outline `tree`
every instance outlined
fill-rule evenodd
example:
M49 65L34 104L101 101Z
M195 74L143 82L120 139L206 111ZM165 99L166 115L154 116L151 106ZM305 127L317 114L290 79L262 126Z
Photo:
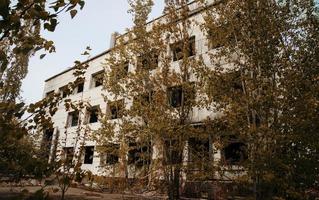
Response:
M42 37L40 33L41 29L47 30L53 32L58 22L58 14L64 11L69 12L73 19L79 6L81 10L84 5L84 1L67 1L61 0L53 2L48 5L48 2L44 0L36 1L31 0L23 1L14 1L6 0L0 2L0 69L0 135L1 139L0 146L1 157L0 162L2 167L0 172L5 173L9 172L14 174L18 174L22 177L27 174L33 173L32 169L39 169L31 166L38 162L39 157L35 159L33 153L36 153L29 140L26 136L29 135L28 127L27 120L21 120L22 117L27 110L34 113L35 118L34 123L41 122L43 126L47 126L50 119L50 115L54 113L54 106L56 102L53 96L46 98L38 103L27 106L20 100L20 94L21 84L28 71L28 65L29 57L34 55L38 51L42 49L50 53L55 51L53 41L49 41ZM45 118L45 107L49 107L50 113ZM39 58L43 58L46 54L42 54ZM24 159L31 162L23 162ZM48 106L49 101L52 105Z
M82 116L84 116L86 111L91 108L90 104L82 99L78 101L73 101L67 97L73 93L84 80L84 75L89 65L85 62L75 61L73 69L73 75L75 80L68 83L62 91L50 93L47 97L29 106L28 112L31 113L29 123L33 123L33 125L29 126L29 129L36 129L40 135L35 140L37 143L41 137L42 139L42 144L39 150L43 152L43 160L51 169L50 171L46 170L48 176L54 175L52 181L57 180L59 186L61 190L61 200L65 200L65 195L73 181L80 182L83 177L85 172L81 168L85 150L84 146L89 132L91 131L85 120L82 120ZM52 118L58 110L58 106L63 103L66 112L72 113L71 117L66 122L64 135L62 135L57 131L55 135L53 133L53 125ZM89 56L90 47L87 47L85 52L81 55L85 55ZM74 125L76 128L76 132L70 132L69 128ZM46 136L47 131L51 132L49 137Z
M85 125L85 122L78 116L76 133L70 133L68 129L70 125L66 124L66 129L64 134L57 144L59 149L56 153L57 158L54 162L55 166L55 177L61 190L61 200L65 200L65 195L74 180L75 181L80 182L84 176L85 172L81 168L83 161L85 150L85 142L88 137L88 133L91 131L88 125ZM82 112L86 110L91 106L85 102L81 101L77 102L71 102L71 100L66 100L65 102L66 112L71 110L79 116L83 116L85 114ZM72 136L75 137L71 147L67 144L72 140ZM71 123L68 119L67 123Z
M251 185L253 189L254 199L307 199L307 190L318 187L318 134L317 129L318 113L318 96L315 91L318 86L318 35L313 33L318 32L318 16L315 12L315 1L231 1L221 1L221 2L207 8L204 15L205 21L203 28L210 39L211 47L210 59L214 66L200 69L202 82L209 98L209 103L214 103L216 111L223 113L221 117L213 119L211 125L214 129L219 130L221 145L225 146L229 140L235 138L245 144L248 159L242 160L241 164L247 174L242 176L237 180L247 187Z
M179 199L183 181L182 176L187 170L185 162L185 150L190 139L199 138L204 138L208 140L208 136L204 130L199 128L193 124L192 113L194 107L200 107L199 96L196 92L198 86L195 82L194 71L201 63L197 61L195 53L195 42L196 38L192 36L192 31L197 25L193 19L189 17L189 7L187 1L174 2L166 1L165 17L148 25L147 20L153 4L152 0L129 1L131 8L130 12L133 16L134 26L127 34L118 38L117 43L106 60L104 86L107 93L105 97L109 111L104 117L101 128L96 135L96 141L102 146L107 146L110 141L120 145L120 165L123 172L122 176L128 178L131 173L136 177L146 177L148 181L148 188L152 189L153 183L162 181L170 199ZM168 54L167 50L168 46L171 50ZM172 62L176 62L176 66L172 66Z

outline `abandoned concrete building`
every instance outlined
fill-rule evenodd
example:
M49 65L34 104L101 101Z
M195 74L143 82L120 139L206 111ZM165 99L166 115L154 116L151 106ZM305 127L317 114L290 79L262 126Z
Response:
M78 135L78 128L79 120L86 118L91 130L97 130L101 125L97 110L101 110L102 112L111 111L111 120L117 120L121 117L116 108L112 109L112 104L106 103L102 95L106 93L102 88L102 81L104 69L102 64L109 55L118 38L122 36L114 34L112 38L110 49L85 61L88 66L84 76L85 81L77 85L77 87L69 97L73 101L83 100L88 102L95 108L83 113L65 111L63 103L59 106L58 110L53 118L54 125L54 129L44 133L44 140L49 141L48 146L51 158L55 158L56 149L62 148L66 155L72 159L74 148L78 148L75 144L75 139ZM106 172L101 170L101 166L107 165L111 166L116 164L121 161L118 156L113 154L108 155L100 154L97 150L97 142L88 140L84 144L84 154L81 169L90 171L94 174L108 176ZM60 93L64 97L63 89L69 82L75 79L73 75L74 68L68 68L68 69L45 80L44 97L53 92ZM214 48L209 47L207 38L201 30L199 26L194 26L190 32L192 36L190 41L193 48L190 56L202 55L209 51L214 51ZM233 143L225 148L214 153L214 159L218 159L222 157L228 161L228 165L235 165L241 158L235 152L241 149L242 143ZM215 112L203 109L194 109L192 119L194 124L198 124L209 116L214 118ZM190 3L190 12L194 12L189 16L199 22L203 20L201 15L198 11L197 5ZM172 106L176 106L180 101L181 96L178 90L174 90L171 94L173 99ZM127 66L128 71L134 70L134 62L130 62ZM179 61L178 57L172 56L172 66ZM168 44L168 53L174 54L174 50L170 44ZM195 146L198 141L190 140L188 144L194 143ZM206 140L204 145L207 150L209 145ZM124 100L122 104L129 104L129 100ZM63 146L57 145L63 141L66 141ZM131 155L133 152L128 152L128 160ZM67 136L64 135L65 131L69 133ZM130 172L127 177L133 176ZM151 22L150 24L161 18L161 17Z

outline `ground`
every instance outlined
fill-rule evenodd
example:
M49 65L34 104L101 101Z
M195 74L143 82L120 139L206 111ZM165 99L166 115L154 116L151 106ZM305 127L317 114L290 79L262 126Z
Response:
M66 194L66 200L98 200L102 199L109 200L121 200L119 199L129 200L160 199L166 199L163 197L157 197L151 194L146 194L142 196L141 195L127 194L112 194L104 193L89 191L84 189L78 188L69 188L69 189ZM40 187L38 186L29 186L25 187L0 187L0 200L17 200L17 197L21 196L21 194L25 194L25 196L27 196L31 194L40 189ZM57 187L53 186L49 187L44 188L49 194L50 200L59 200L61 194L58 190L57 192Z

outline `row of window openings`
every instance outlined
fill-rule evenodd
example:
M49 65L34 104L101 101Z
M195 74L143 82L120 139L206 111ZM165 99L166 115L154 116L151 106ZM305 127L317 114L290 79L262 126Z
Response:
M110 116L109 118L112 120L113 119L117 119L122 117L124 105L124 100L120 100L118 101L109 103L108 108L108 112ZM98 122L99 118L99 114L100 110L99 106L95 106L86 112L85 123L94 123ZM67 122L67 127L73 127L78 125L79 123L79 111L75 111L68 113Z
M147 55L139 57L138 66L142 66L147 69L151 70L156 68L158 65L158 55L154 53L150 53L150 55ZM171 45L171 50L173 58L173 61L176 61L182 59L184 54L183 51L183 44L182 42L178 42L176 43ZM91 88L98 87L102 85L103 83L103 79L104 71L101 71L97 73L92 75L92 79ZM194 36L189 39L187 52L186 53L188 57L196 55L195 54L195 38ZM122 75L118 75L118 79L123 78L127 75L129 68L129 62L125 62L123 65L124 72ZM74 94L83 92L84 88L84 82L80 82L77 86L74 91ZM67 97L68 91L68 90L67 86L64 86L59 89L63 98ZM45 94L47 96L51 94L55 91L51 91Z
M246 145L241 142L232 142L222 149L221 152L223 163L227 165L236 165L240 163L248 158L246 150ZM138 166L149 165L151 161L152 151L151 145L146 145L138 147L136 143L129 143L129 149L127 155L128 160L127 161L129 165L134 165ZM189 161L191 162L199 159L204 160L205 157L208 162L209 152L209 146L208 140L200 140L192 138L188 141L189 147ZM164 164L180 164L182 161L182 156L176 148L176 144L171 144L175 141L165 141L164 158ZM113 165L119 163L119 150L120 146L117 144L112 145L112 149L100 154L100 165ZM83 164L93 164L94 156L94 146L85 146L84 149L84 155ZM74 147L68 147L64 148L65 156L67 162L72 162L74 154Z
M124 99L113 102L110 102L108 106L108 110L109 118L112 119L117 119L122 117L123 113L124 103ZM170 98L169 99L169 103L172 107L176 108L180 107L182 103L182 99L183 91L181 87L171 87L173 88L169 88L168 93ZM94 123L98 122L99 112L99 108L100 107L96 106L89 110L86 116L86 122L89 123ZM68 127L76 126L78 125L79 117L79 113L80 112L76 111L75 112L71 112L68 114L67 123ZM195 94L194 93L196 92L192 91L190 95L185 95L184 97L184 101L186 101L191 98L194 98ZM145 98L142 100L149 102L151 98Z
M142 66L146 69L150 70L155 69L158 65L158 55L154 51L146 55L138 57L138 62L137 67ZM170 45L171 53L173 62L174 61L182 60L185 54L183 50L185 45L182 41L180 41ZM223 46L220 34L212 34L210 30L209 35L209 45L210 49L214 49L219 48ZM195 41L195 36L191 36L186 45L186 54L188 58L196 54ZM103 83L103 76L104 72L102 71L92 75L92 79L91 88L101 86ZM120 75L116 78L124 78L128 74L129 66L129 62L125 62L122 67L124 72ZM84 82L78 84L76 89L75 89L74 93L79 93L83 92L84 88ZM67 96L67 93L65 92L66 86L60 88L63 98ZM234 39L231 35L226 37L226 40L233 41ZM51 91L46 94L49 95L55 91ZM224 31L220 31L221 33Z
M191 36L186 43L182 41L179 41L170 45L170 47L172 58L173 61L177 61L182 59L185 57L183 56L191 57L196 55L196 45L195 36ZM155 51L151 51L150 53L138 57L137 67L142 67L149 70L155 69L158 65L159 60L159 56L157 52ZM218 35L217 33L213 34L209 31L209 49L214 49L219 48L223 46L223 41L221 41L220 32ZM124 69L124 76L128 73L129 63L130 62L126 62L122 65L122 69ZM228 36L227 35L226 40L232 41L234 40L232 36ZM118 78L122 78L124 77L120 77ZM222 30L221 33L223 32Z
M79 83L78 83L73 91L67 86L69 85L64 86L60 88L59 89L60 92L62 97L63 98L67 97L70 94L75 94L82 93L84 90L84 81ZM103 79L104 71L102 71L92 75L92 79L91 88L93 88L101 86L103 83ZM48 96L54 93L54 89L53 91L48 92L47 91L46 96Z
M86 120L85 123L94 123L98 122L99 114L99 109L97 106L96 108L90 109L87 113L85 120ZM76 126L79 124L79 112L77 111L72 112L68 113L67 122L67 127L71 127Z

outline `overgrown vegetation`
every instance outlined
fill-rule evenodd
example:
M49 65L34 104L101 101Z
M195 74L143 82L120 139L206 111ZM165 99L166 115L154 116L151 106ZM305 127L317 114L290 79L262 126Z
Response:
M105 98L108 108L107 114L102 112L101 128L93 134L100 154L105 156L103 170L114 178L112 183L124 189L130 187L132 180L140 180L145 190L165 190L169 199L180 199L182 192L192 195L198 191L193 183L205 183L207 199L243 197L247 199L311 199L311 192L318 190L319 143L318 139L319 105L319 29L318 13L313 0L294 1L253 0L239 1L235 0L219 1L209 5L200 0L190 3L186 0L176 1L165 1L164 17L151 23L147 23L153 4L153 0L129 0L134 26L128 33L117 38L116 45L107 56L103 85L106 92ZM27 74L28 58L41 49L54 52L53 42L40 37L40 27L53 32L57 23L57 14L65 10L74 17L77 7L83 8L84 1L60 1L45 6L46 1L0 1L0 66L0 173L11 175L13 180L19 181L22 177L31 176L41 179L55 172L62 191L62 199L73 180L80 180L84 174L81 168L85 141L90 130L83 122L80 115L82 111L91 107L86 101L72 102L69 98L62 101L61 94L51 94L41 101L28 106L19 100L21 81ZM61 102L65 104L66 112L76 112L77 135L73 150L67 148L68 123L66 125L65 140L55 153L58 157L49 159L53 167L46 162L49 154L35 150L28 136L32 129L43 131L52 129L51 120ZM88 65L76 61L75 71L76 81L68 83L66 97L76 88ZM197 31L202 31L208 40L198 40L193 34ZM195 18L191 7L195 4L201 6ZM209 111L203 115L194 120L194 112ZM198 43L207 45L208 51L196 48ZM31 114L29 118L21 119L26 110Z
M84 5L84 1L66 1L62 0L51 2L45 0L35 1L31 0L23 1L0 1L0 89L0 173L2 177L5 176L15 181L19 181L24 178L33 178L41 180L50 175L56 170L52 165L48 163L48 154L45 144L41 144L42 133L52 128L51 118L55 114L57 107L62 101L59 94L53 94L36 103L27 106L21 99L20 93L22 81L27 76L29 58L39 51L50 53L55 51L54 43L42 37L41 30L54 31L58 23L58 15L62 12L69 12L72 18L76 15L78 9L82 9ZM80 70L82 65L78 60L75 64ZM46 54L43 54L39 57L42 59ZM70 87L76 83L71 83ZM25 115L31 115L26 118Z
M164 181L169 199L178 199L186 175L186 180L203 181L208 183L208 198L212 198L224 185L225 181L232 181L233 186L240 185L241 191L230 189L224 190L222 195L237 195L245 192L246 198L259 199L299 199L310 198L307 193L318 188L318 141L317 137L318 97L318 18L314 1L222 1L207 5L201 0L203 22L198 23L190 15L190 4L186 1L166 1L165 17L150 24L146 22L154 2L146 0L129 1L135 26L127 34L119 38L116 46L107 59L104 89L112 94L105 97L108 104L117 102L115 107L104 118L101 128L97 135L100 146L110 146L110 142L119 145L121 161L117 166L127 179L134 170L134 177L148 177L148 188L151 189L156 180ZM208 51L206 55L196 54L193 44L192 31L198 27L206 34ZM203 119L199 125L192 120L192 111L197 108L205 108L219 115ZM186 147L188 153L193 154L194 162L185 164ZM213 159L216 152L220 152L221 158ZM120 116L113 117L115 112L121 112ZM194 169L201 172L192 173Z
M315 7L315 2L310 0L300 1L236 1L228 0L207 9L204 15L205 21L203 27L210 39L213 49L217 41L220 47L209 56L214 66L207 66L202 73L201 77L210 103L214 103L216 111L223 113L221 117L212 120L211 125L219 137L228 140L233 139L244 142L248 159L241 163L246 173L237 180L248 188L252 187L253 199L309 199L307 192L318 189L318 126L318 70L318 43L318 14ZM228 64L232 64L231 68L224 67Z

